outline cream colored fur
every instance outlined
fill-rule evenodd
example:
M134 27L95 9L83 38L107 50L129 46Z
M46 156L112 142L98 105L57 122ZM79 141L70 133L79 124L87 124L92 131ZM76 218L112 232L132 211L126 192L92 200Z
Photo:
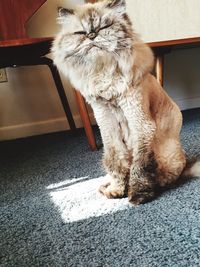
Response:
M62 25L61 31L56 38L52 50L55 64L68 77L75 88L80 91L92 107L101 132L104 146L104 155L103 162L110 179L108 183L101 186L100 191L108 197L123 197L128 190L129 200L136 204L144 203L154 196L156 185L164 186L173 182L181 175L186 163L185 155L182 149L179 136L182 125L182 116L178 107L165 92L150 73L154 63L153 55L149 47L143 43L133 29L125 10L125 0L106 0L95 4L88 4L78 7L74 10L61 10L59 20ZM97 36L91 39L91 32Z

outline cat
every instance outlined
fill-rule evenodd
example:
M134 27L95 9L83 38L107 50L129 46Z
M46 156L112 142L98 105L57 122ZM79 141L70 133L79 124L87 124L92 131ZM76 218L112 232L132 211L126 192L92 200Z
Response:
M154 63L154 57L150 48L140 40L139 36L134 30L131 22L126 12L126 0L105 0L92 4L84 4L73 9L59 8L59 22L62 26L53 43L52 50L54 61L58 68L68 77L75 88L79 90L93 109L96 120L100 130L104 146L103 163L110 180L99 188L100 192L109 198L120 198L128 195L129 201L135 204L142 204L155 198L156 187L164 187L174 182L179 178L186 166L186 158L180 142L180 132L182 125L182 115L178 107L163 89L151 73ZM197 162L196 173L200 174L200 166Z

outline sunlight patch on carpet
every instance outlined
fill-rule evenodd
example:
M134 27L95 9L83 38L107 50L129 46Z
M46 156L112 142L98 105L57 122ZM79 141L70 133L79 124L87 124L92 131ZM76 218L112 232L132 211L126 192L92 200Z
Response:
M108 214L113 213L117 211L126 209L133 206L129 203L127 198L121 199L108 199L100 194L98 191L99 186L105 181L105 177L102 177L91 179L87 177L82 177L78 178L72 179L60 183L51 185L47 187L51 198L54 203L58 208L61 214L62 218L64 222L73 222L83 220L92 217L97 217Z

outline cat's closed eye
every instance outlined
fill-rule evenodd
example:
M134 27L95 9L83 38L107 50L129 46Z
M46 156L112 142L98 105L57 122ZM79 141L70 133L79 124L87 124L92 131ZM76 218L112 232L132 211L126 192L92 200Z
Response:
M78 32L74 32L74 34L86 35L88 33L85 31L76 31Z
M114 24L112 23L107 25L106 25L100 28L99 31L110 27Z
M85 35L88 33L85 31L76 31L78 32L74 32L74 34L79 35ZM107 25L106 25L98 29L100 30L97 31L100 31L104 29L108 28L113 25L111 24Z

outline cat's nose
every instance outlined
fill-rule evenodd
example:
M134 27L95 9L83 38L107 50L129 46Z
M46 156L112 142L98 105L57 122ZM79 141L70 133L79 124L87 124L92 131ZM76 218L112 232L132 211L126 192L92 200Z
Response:
M91 32L87 35L88 37L88 38L92 40L96 38L97 34L96 32Z

